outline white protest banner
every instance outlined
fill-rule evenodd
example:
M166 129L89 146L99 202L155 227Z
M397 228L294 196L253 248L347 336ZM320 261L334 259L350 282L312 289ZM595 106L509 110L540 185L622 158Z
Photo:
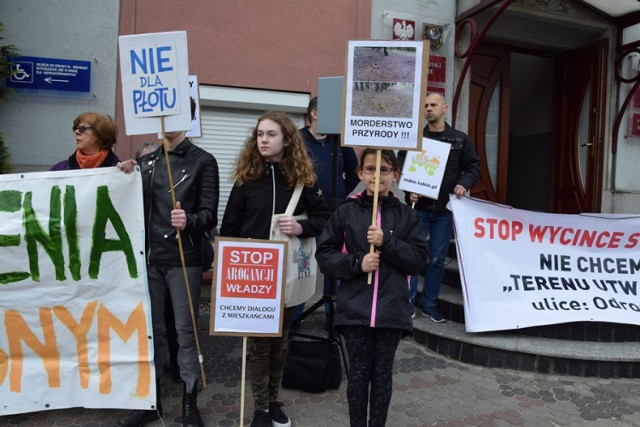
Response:
M408 151L403 167L399 188L406 192L416 193L432 199L438 199L440 188L451 147L451 144L427 138L423 138L422 147L422 151Z
M69 171L0 175L0 402L0 415L73 407L150 409L155 403L155 374L153 364L152 328L144 259L144 230L141 179L139 173L125 174L114 167Z
M187 36L184 30L175 32L155 33L120 36L119 41L123 104L127 135L133 135L162 132L160 116L164 116L165 131L182 131L191 129L191 120L189 90Z
M287 243L255 239L238 239L215 237L215 261L213 283L214 290L212 294L210 335L275 336L280 336L282 332L282 309L284 305L285 258Z
M343 121L342 125L343 145L392 149L419 150L422 141L423 117L423 105L425 104L428 60L428 42L367 40L350 40L347 49L347 67L344 88Z
M543 213L520 210L466 197L459 199L452 195L451 199L463 288L466 328L468 332L482 332L579 321L613 322L640 325L640 290L638 284L640 269L640 216L628 216L597 214L572 215Z

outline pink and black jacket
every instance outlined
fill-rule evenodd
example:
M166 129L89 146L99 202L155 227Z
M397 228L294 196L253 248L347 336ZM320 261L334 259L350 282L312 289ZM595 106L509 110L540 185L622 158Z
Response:
M411 310L409 296L408 275L418 275L424 268L427 261L427 245L425 235L417 213L408 206L400 202L392 193L387 197L379 197L378 202L377 223L383 230L385 238L382 246L375 248L382 255L379 269L373 273L371 285L367 284L368 274L361 271L361 261L364 255L370 251L366 236L372 217L373 197L359 192L354 198L348 199L339 206L330 218L320 236L316 253L316 258L321 271L340 281L337 291L337 306L335 322L336 327L352 325L399 329L406 333L412 331Z

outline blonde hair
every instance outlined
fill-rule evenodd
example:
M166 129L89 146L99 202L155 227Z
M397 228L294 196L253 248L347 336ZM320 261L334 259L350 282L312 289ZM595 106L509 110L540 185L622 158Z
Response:
M279 125L283 134L283 141L285 145L282 160L278 163L287 188L291 188L300 183L307 187L312 187L316 180L313 163L308 154L300 133L288 116L281 112L270 111L264 114L259 118L256 125L252 130L237 159L237 165L232 177L235 183L240 186L247 182L255 181L265 173L265 160L258 150L257 137L257 129L262 120L270 120Z

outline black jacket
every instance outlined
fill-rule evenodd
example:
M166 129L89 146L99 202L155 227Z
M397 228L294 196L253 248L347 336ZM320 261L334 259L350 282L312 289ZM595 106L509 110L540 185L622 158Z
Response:
M453 193L455 187L458 183L468 190L480 179L480 160L477 154L474 146L469 137L465 133L452 128L448 123L445 123L445 130L440 138L436 138L430 134L427 125L423 132L423 136L429 138L442 141L451 144L451 149L448 157L442 182L437 201L423 196L416 202L415 209L425 211L444 211L449 200L449 195ZM407 152L405 151L400 151L398 157L399 163L403 166ZM407 204L411 204L410 198L410 193L405 192L405 200Z
M187 214L187 224L181 235L186 266L202 266L201 241L203 233L216 227L219 195L219 183L218 166L215 157L185 139L174 150L169 152L169 156L176 200ZM176 230L171 225L171 217L172 203L164 150L161 146L159 149L140 158L139 162L141 170L144 196L147 262L154 265L181 266Z
M307 127L299 129L308 152L313 160L317 179L317 184L323 192L326 204L330 207L343 201L353 190L358 185L360 181L357 174L358 160L353 148L349 147L339 147L339 135L326 135L326 138L322 140L317 140ZM333 158L334 144L338 144L337 151L337 171L335 174L337 191L335 197L333 194L333 182L334 178L333 167Z
M378 248L381 260L379 268L372 276L372 285L367 284L368 273L361 272L361 259L369 250L369 244L366 238L367 230L371 223L373 203L372 196L358 194L356 198L349 198L338 207L327 223L319 239L316 257L320 270L340 281L337 291L337 311L335 321L336 326L355 325L371 327L380 327L401 329L407 333L412 330L411 307L409 300L409 276L419 274L424 268L428 258L426 238L417 213L394 196L380 197L378 201L378 222L384 233L384 241L382 246Z
M269 240L270 232L272 213L279 214L284 213L295 188L286 189L278 163L267 163L264 175L255 181L247 182L240 186L234 183L225 211L220 231L220 236L261 239ZM302 227L303 231L300 237L311 237L319 234L330 215L330 211L326 205L317 185L312 188L304 187L293 215L299 215L306 212L309 219L298 221ZM275 191L275 211L272 205Z

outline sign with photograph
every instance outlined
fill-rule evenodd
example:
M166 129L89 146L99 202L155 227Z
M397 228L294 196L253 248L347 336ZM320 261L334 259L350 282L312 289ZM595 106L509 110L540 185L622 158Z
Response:
M282 332L282 309L284 305L284 285L286 276L285 257L288 243L256 239L239 239L215 237L215 255L211 312L210 335L280 336Z
M164 117L164 131L185 131L191 129L191 120L189 90L187 37L185 31L143 34L119 36L123 105L127 135L133 135L162 132L160 117Z
M416 193L429 198L438 199L445 168L452 144L427 138L423 138L422 147L422 151L408 151L405 160L401 177L399 184L400 189L406 192Z
M427 67L428 61L428 46L426 42L397 41L349 41L347 52L347 69L344 87L343 121L342 125L343 145L350 146L364 146L378 148L412 150L420 149L423 124L423 108L426 96Z
M534 326L582 321L613 322L640 325L640 287L638 281L640 273L640 216L628 215L585 214L577 215L544 213L521 210L467 197L459 199L451 196L460 271L464 298L465 323L467 332L480 332L523 328Z

